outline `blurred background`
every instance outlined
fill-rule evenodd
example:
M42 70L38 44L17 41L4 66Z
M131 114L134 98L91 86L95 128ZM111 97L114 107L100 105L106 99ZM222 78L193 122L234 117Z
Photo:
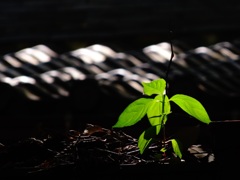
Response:
M110 128L116 121L119 115L128 104L142 95L141 82L146 82L158 78L165 78L171 55L171 43L173 48L174 57L169 73L169 96L178 93L186 94L194 97L202 102L213 121L230 120L240 120L240 79L240 42L239 36L240 24L238 20L240 16L240 3L235 0L225 1L201 0L184 0L180 1L172 0L134 0L130 1L116 0L12 0L6 1L2 0L0 4L0 122L0 141L5 142L14 141L25 137L34 136L43 137L52 133L58 133L70 129L82 129L86 123L93 123ZM188 118L176 108L178 118L177 125L189 124Z

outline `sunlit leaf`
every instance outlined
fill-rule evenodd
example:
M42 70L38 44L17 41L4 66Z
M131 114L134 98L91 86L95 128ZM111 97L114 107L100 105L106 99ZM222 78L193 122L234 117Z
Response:
M171 139L171 141L174 153L181 159L182 159L182 154L177 141L175 139Z
M113 124L113 128L119 128L133 125L135 124L143 118L146 114L149 106L153 100L154 99L146 98L139 98L128 105L120 115L118 119L118 120L114 126Z
M172 101L177 104L180 108L190 115L202 122L208 124L211 122L211 121L207 112L203 106L199 101L192 97L185 95L181 94L177 94L170 98L170 101Z
M139 137L138 142L138 147L141 155L142 154L143 154L146 148L148 148L156 134L156 128L155 126L151 126L151 127L144 131Z
M158 94L162 95L164 93L166 86L166 81L163 79L157 79L155 80L154 80L150 82L142 82L144 94L150 96L154 94Z
M162 147L160 150L160 152L165 153L167 151L166 147Z
M160 125L158 126L157 127L157 134L159 133L161 129L161 125L166 123L167 119L167 114L171 113L170 112L170 105L169 100L166 94L165 97L163 95L159 95L155 97L148 109L147 114L150 124L153 126ZM164 100L164 104L163 102Z

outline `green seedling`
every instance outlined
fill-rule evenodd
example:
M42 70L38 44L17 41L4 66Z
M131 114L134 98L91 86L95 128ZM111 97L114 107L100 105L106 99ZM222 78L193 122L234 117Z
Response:
M118 118L118 121L111 127L116 128L121 128L131 126L137 123L141 120L146 116L150 123L150 127L142 132L138 139L138 147L141 154L143 154L148 147L158 138L160 137L160 132L163 132L163 139L161 144L160 151L157 155L161 160L162 156L164 160L167 155L166 155L169 148L169 144L171 145L171 149L175 157L182 159L181 145L178 139L170 138L166 139L165 126L171 113L171 104L174 103L193 118L198 120L203 123L209 124L211 121L207 112L202 104L196 99L190 96L182 94L176 94L169 98L167 91L167 81L170 67L174 56L172 43L170 42L171 51L171 55L169 63L166 71L166 75L165 79L161 78L156 79L149 82L142 82L143 90L143 96L129 104L123 111Z
M169 114L171 114L171 104L172 102L179 106L181 109L191 116L203 123L209 124L211 121L206 110L200 102L194 98L187 95L182 94L178 94L174 95L170 98L166 95L166 81L162 78L157 79L149 82L142 82L143 89L143 93L145 96L138 99L129 104L120 115L115 125L113 125L113 128L121 128L134 125L141 120L145 116L147 116L151 126L147 129L142 132L138 139L138 147L141 154L149 147L153 140L161 131L165 126L167 122ZM171 143L174 154L181 159L182 155L178 141L175 139L171 139L167 141ZM160 151L164 154L166 150L165 145L164 147L165 142L163 142L163 146Z

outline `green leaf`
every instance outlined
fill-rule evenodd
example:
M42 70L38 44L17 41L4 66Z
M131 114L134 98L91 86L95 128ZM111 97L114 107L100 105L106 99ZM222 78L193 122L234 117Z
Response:
M156 134L156 126L151 126L151 127L144 131L139 137L138 142L138 147L141 155L142 154L143 154L146 148L148 148L151 143L153 139L154 136L155 138Z
M157 134L159 133L161 129L161 125L166 123L167 119L167 116L170 112L170 105L169 100L166 94L164 100L164 105L163 103L163 95L159 95L157 96L156 96L151 104L148 109L147 114L150 124L153 126L160 125L158 126L157 127ZM164 106L164 109L163 107Z
M181 159L182 159L182 154L177 141L175 139L171 139L171 141L174 153Z
M170 101L173 101L175 103L183 110L187 113L200 121L204 123L209 124L211 121L209 117L207 112L203 106L199 101L192 97L185 95L181 94L177 94L170 98Z
M166 147L162 147L160 150L160 152L165 153L167 151Z
M163 79L157 79L155 80L154 80L150 82L142 82L143 88L144 93L143 91L143 93L149 96L153 95L154 94L158 94L162 95L163 94L166 87L166 81Z
M135 124L143 118L146 114L149 106L153 100L154 99L148 98L139 98L128 105L120 115L116 124L111 127L115 128L119 128L133 125Z

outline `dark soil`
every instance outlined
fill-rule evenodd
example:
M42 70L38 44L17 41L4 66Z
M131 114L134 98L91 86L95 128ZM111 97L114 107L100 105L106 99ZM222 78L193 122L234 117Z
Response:
M37 177L43 175L64 175L77 177L86 173L90 176L95 174L96 173L103 174L110 171L119 173L119 170L124 171L124 167L139 167L147 165L161 165L170 163L173 164L193 164L197 165L204 164L210 164L211 154L205 150L204 151L202 145L194 145L183 152L183 158L181 161L171 153L171 147L169 146L169 153L167 152L166 156L159 158L160 147L161 143L157 141L148 148L144 154L140 154L137 145L137 139L118 129L108 129L92 124L88 124L83 132L71 130L63 134L54 136L49 136L43 139L39 139L32 137L7 145L1 144L0 155L1 174L7 176L22 176ZM89 171L94 172L93 174L89 173ZM134 168L130 171L134 172Z

